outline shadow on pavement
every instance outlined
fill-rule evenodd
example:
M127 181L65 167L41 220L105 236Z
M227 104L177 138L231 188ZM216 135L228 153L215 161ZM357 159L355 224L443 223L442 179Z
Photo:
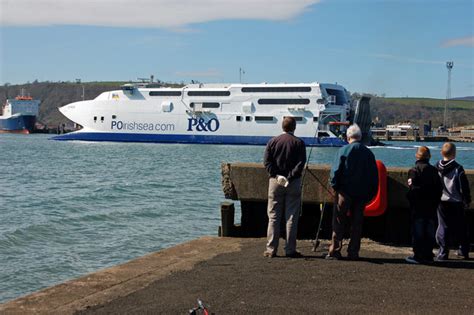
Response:
M435 262L427 264L419 264L419 265L407 263L404 258L387 258L361 257L356 261L345 258L345 257L337 261L356 263L365 262L379 265L390 264L413 265L414 267L421 266L434 267L438 268L459 269L474 269L474 260L470 259L470 260L453 259L451 260L440 262L435 261ZM316 253L313 255L306 255L300 258L290 258L283 256L277 256L273 259L293 259L304 260L325 260L326 254L320 254Z
M427 264L418 264L424 266L441 268L460 269L474 269L474 261L467 260L448 260L450 261L436 262L431 263ZM358 261L366 262L383 265L384 264L403 264L410 265L402 258L373 258L361 257ZM419 265L413 265L415 267Z

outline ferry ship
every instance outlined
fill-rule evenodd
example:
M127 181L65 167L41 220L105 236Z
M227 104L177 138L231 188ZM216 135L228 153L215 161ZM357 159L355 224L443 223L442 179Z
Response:
M18 96L14 99L7 99L2 108L2 114L0 117L0 133L17 133L28 134L33 131L39 110L40 100L35 100L29 96L25 96L22 90L22 95Z
M337 84L322 84L316 83L280 84L191 84L178 88L165 87L154 84L126 84L119 90L105 92L92 100L76 102L64 106L59 109L62 114L84 128L74 132L54 137L56 140L109 141L136 142L221 144L264 145L273 137L281 132L281 121L286 115L295 117L297 124L296 135L304 140L308 146L341 146L346 143L340 136L348 124L351 100L350 95L345 88Z

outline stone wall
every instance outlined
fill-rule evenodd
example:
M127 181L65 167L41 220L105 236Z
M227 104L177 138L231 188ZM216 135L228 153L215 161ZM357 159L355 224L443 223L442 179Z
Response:
M266 213L266 206L268 190L268 177L262 164L254 163L222 163L222 178L223 190L226 198L241 202L241 227L235 230L242 236L265 236L267 220ZM410 215L409 206L406 196L408 189L407 184L408 168L389 167L387 182L388 206L384 215L377 217L366 217L364 224L364 235L379 241L393 243L410 243ZM309 239L314 237L320 217L320 203L325 205L322 236L329 237L331 226L331 209L333 200L332 191L328 184L330 165L310 165L304 177L303 194L303 208L299 226L299 237ZM470 183L471 195L474 195L474 170L467 170L466 172ZM473 203L467 217L472 232L474 230L474 218ZM474 243L474 232L471 237Z

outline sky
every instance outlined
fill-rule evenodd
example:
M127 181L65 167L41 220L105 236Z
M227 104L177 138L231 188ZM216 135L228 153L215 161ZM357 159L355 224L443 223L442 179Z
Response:
M0 84L16 84L37 81L127 81L152 75L165 82L188 82L193 79L206 83L224 82L239 83L239 68L244 70L242 81L246 83L315 82L340 83L352 92L367 93L397 97L422 97L445 98L447 87L446 61L453 61L451 96L455 97L474 96L474 0L0 0Z

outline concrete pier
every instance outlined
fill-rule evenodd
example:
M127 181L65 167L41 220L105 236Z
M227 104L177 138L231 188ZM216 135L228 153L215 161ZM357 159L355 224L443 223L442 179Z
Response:
M323 259L328 243L323 241L318 252L312 252L311 241L298 241L298 248L306 257L301 259L286 258L281 256L271 259L262 257L266 239L206 237L136 259L122 265L103 270L38 292L22 298L0 305L0 314L186 314L189 309L197 305L196 299L201 298L214 314L255 314L378 313L408 313L413 314L448 313L455 310L456 314L472 314L474 310L473 289L472 290L474 261L453 260L449 262L415 266L405 263L404 259L410 252L410 248L385 246L363 239L360 261L330 261Z
M268 190L268 177L262 164L252 163L222 163L222 186L226 198L241 202L241 226L234 228L235 236L254 237L261 237L266 235L267 219L266 209ZM377 217L366 217L364 224L364 235L372 239L386 243L403 244L410 244L410 213L408 201L406 197L408 172L408 168L394 167L389 167L387 181L388 207L384 215ZM302 215L299 221L298 238L303 239L311 239L315 237L316 229L320 217L319 204L321 203L326 205L323 224L322 237L329 238L331 227L331 209L333 201L332 191L328 184L330 167L326 165L310 165L304 178L303 189L303 204ZM471 195L474 195L474 170L466 170L470 185ZM474 210L469 209L467 219L472 231L474 231ZM474 233L471 233L471 239L474 244ZM471 208L474 207L474 203L471 203Z
M141 257L124 264L99 271L37 292L0 305L0 314L72 314L79 310L85 310L94 305L107 303L140 290L154 282L164 278L175 272L190 270L197 264L210 259L216 256L240 250L241 245L239 239L225 238L218 242L212 237L206 237Z

